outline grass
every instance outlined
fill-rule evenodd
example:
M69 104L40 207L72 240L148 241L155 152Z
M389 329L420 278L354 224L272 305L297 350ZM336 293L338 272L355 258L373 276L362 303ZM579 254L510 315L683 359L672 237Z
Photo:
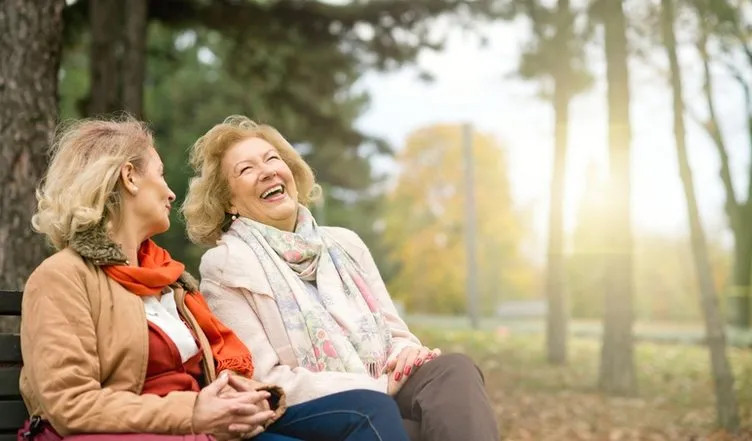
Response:
M698 345L640 342L635 345L635 364L639 385L636 395L622 398L607 397L599 393L596 387L600 351L599 342L592 338L573 338L569 340L568 365L551 367L545 360L543 337L538 333L516 333L506 328L475 330L412 323L411 327L426 345L440 347L445 352L463 352L473 357L485 373L488 390L504 434L507 440L720 440L752 440L752 351L729 347L728 353L736 378L736 390L743 430L733 436L715 429L714 393L707 348Z

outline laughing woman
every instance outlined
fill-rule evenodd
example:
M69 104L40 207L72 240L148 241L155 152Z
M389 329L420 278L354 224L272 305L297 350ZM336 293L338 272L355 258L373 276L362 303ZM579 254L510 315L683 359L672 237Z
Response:
M30 414L37 423L30 439L57 440L70 435L72 440L226 440L253 437L259 441L286 440L347 440L352 441L407 440L396 406L372 391L354 391L286 407L281 388L253 382L254 363L248 348L211 313L194 280L184 271L184 267L150 239L170 228L169 213L175 196L164 180L162 162L153 144L152 135L143 123L128 118L121 121L80 121L61 131L54 147L50 167L37 194L39 207L31 223L59 250L36 269L25 286L22 308L21 340L23 360L20 389Z
M200 268L202 278L201 287L214 313L233 330L256 355L254 379L281 385L292 404L352 389L371 389L393 396L412 439L427 441L498 441L498 429L484 389L482 375L470 359L460 354L440 355L440 350L424 347L398 316L368 248L355 233L343 228L319 227L306 206L320 191L309 166L283 137L269 125L259 125L242 116L233 116L209 130L192 148L191 161L195 171L183 209L191 241L213 246L203 257Z

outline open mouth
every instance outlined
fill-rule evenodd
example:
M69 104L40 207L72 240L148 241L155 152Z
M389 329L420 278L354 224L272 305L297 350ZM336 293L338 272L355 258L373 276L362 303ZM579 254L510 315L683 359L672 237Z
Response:
M268 189L261 194L260 198L267 200L275 198L276 196L280 196L285 193L285 189L284 185L280 184Z

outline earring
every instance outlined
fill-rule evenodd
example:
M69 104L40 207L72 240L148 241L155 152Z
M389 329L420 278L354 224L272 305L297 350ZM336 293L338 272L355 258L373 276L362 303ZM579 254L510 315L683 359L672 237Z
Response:
M233 221L237 220L237 216L238 218L237 214L232 214L231 216L231 220Z

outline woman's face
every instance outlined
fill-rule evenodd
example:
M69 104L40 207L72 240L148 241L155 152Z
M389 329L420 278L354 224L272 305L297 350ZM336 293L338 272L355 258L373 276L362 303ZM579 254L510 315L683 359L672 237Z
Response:
M229 184L231 196L229 212L240 215L285 231L293 231L295 226L298 206L298 194L292 172L275 148L264 139L255 137L242 140L228 149L222 160L222 168Z
M145 154L143 168L133 174L133 182L138 189L134 196L132 205L138 219L143 219L148 233L148 237L165 232L169 229L170 223L169 215L172 203L175 199L175 195L168 186L164 178L164 169L161 159L154 148L150 147Z

